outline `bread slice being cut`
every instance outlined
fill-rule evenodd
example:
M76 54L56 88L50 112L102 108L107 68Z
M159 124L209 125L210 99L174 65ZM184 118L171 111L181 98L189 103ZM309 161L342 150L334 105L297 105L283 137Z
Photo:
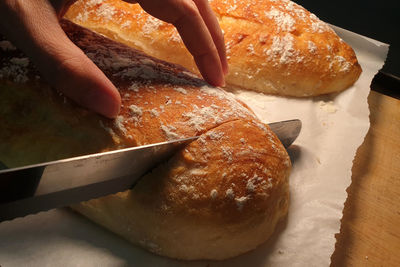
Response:
M288 179L291 168L291 162L285 149L273 132L257 118L251 110L222 89L210 86L181 67L148 56L124 45L108 39L67 21L62 21L62 25L69 37L106 75L118 87L122 100L121 112L115 120L107 119L78 107L51 89L34 69L32 63L19 51L2 51L0 63L0 140L0 161L12 167L126 147L148 144L197 135L198 139L184 147L171 158L143 177L132 190L88 201L74 206L75 210L124 238L157 254L180 259L225 259L252 250L267 240L280 220L286 216L289 203Z
M306 97L342 91L354 84L362 71L353 49L340 38L328 25L300 6L288 0L250 0L246 1L226 0L212 0L210 4L216 15L225 36L228 60L230 71L226 78L227 84L232 87L236 87L284 96ZM140 50L155 57L184 66L192 71L197 72L194 61L181 40L175 28L170 24L165 23L147 14L136 4L129 4L119 0L91 1L78 0L67 13L66 18L118 41Z

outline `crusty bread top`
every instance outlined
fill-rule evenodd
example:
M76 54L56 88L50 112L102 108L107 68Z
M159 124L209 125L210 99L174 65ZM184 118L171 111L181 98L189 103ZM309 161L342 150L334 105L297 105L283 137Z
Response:
M28 108L33 111L38 112L35 108L35 102L30 102L28 95L40 99L43 94L49 95L43 99L48 104L38 105L38 109L44 109L57 110L53 120L60 116L60 131L74 132L71 128L73 123L62 124L66 121L75 121L78 125L85 118L88 132L95 131L112 137L114 145L105 146L102 150L107 150L120 147L135 146L198 135L225 122L238 119L253 120L259 122L251 111L243 104L236 100L234 96L219 88L209 86L186 70L178 66L152 58L121 44L117 43L71 23L63 20L62 24L71 40L77 44L101 69L120 91L123 103L118 117L114 120L110 120L76 107L67 100L51 91L43 82L28 59L17 51L4 54L0 63L0 74L3 81L10 84L1 91L4 101L14 99L17 104L23 94L29 103L20 110L17 106L5 102L1 109L8 115L10 107L18 108L14 114L20 114ZM37 92L21 87L21 94L14 94L12 87L18 87L18 83L26 83L30 86L39 87ZM16 131L25 131L21 128L17 129L14 123L10 123L14 128L3 127L2 134L13 136L17 139L22 138L11 134ZM21 126L27 127L32 122L26 121ZM51 119L46 114L47 123L52 124ZM70 105L70 108L63 109L62 105ZM42 130L52 126L44 125ZM8 120L4 114L2 120ZM64 136L68 142L72 140ZM10 79L16 83L9 83ZM92 145L98 149L100 146ZM36 134L40 137L40 131Z
M258 216L263 217L267 214L272 217L282 212L282 214L287 213L287 193L277 192L277 188L287 190L288 177L291 169L291 162L284 148L275 135L269 130L260 128L258 124L253 121L235 120L220 125L208 131L198 139L187 146L165 165L158 168L149 176L154 177L148 182L139 183L135 189L137 201L150 206L150 202L161 209L157 212L166 212L174 214L182 214L200 222L209 221L215 224L223 223L227 226L234 224L247 222L251 225Z
M255 115L243 104L237 101L233 95L219 88L209 86L203 81L195 77L185 69L147 56L126 46L116 43L87 30L75 31L68 29L76 26L66 22L62 24L70 39L84 51L93 61L110 79L119 90L121 94L123 104L114 125L120 133L133 141L133 146L198 135L227 121L239 119L255 120ZM79 33L83 31L84 35Z
M353 84L359 77L361 70L354 52L350 46L343 42L328 25L300 6L288 0L251 0L247 1L225 0L209 1L218 18L221 27L224 32L230 71L226 79L228 84L252 90L281 95L294 96L311 96L344 90ZM106 35L111 38L143 51L158 58L184 66L192 71L196 71L195 64L174 27L147 14L137 5L128 4L118 0L107 0L105 1L79 1L74 4L67 13L66 17L79 24Z

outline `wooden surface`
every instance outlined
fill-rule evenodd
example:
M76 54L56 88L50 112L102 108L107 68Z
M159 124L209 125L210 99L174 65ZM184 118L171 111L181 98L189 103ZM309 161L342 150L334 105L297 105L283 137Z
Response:
M353 167L352 183L348 190L348 198L345 204L340 234L336 236L337 241L335 251L332 257L332 267L341 266L400 266L400 100L372 91L368 98L370 109L370 129L362 145L357 152Z

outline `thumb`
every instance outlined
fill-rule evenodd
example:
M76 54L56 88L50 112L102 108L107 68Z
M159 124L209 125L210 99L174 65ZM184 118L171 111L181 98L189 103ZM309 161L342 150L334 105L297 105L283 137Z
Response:
M45 79L54 87L80 105L111 118L116 116L119 111L121 101L119 93L115 87L111 82L101 71L79 48L70 41L61 27L56 14L52 6L46 1L14 1L12 5L6 5L6 9L2 7L0 22L3 25L11 25L15 27L0 27L1 31L18 47L24 51L32 60Z

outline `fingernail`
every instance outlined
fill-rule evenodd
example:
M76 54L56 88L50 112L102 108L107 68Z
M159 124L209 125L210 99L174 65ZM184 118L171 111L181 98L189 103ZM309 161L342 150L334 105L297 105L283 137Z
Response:
M225 87L226 83L225 84L225 80L224 78L220 86L223 87Z

